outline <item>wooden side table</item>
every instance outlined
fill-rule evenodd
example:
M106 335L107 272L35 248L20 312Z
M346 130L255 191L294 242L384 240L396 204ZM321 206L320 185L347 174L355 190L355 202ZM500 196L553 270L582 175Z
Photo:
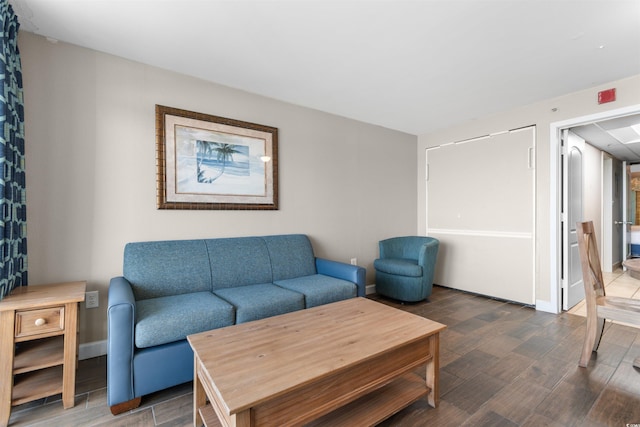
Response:
M19 287L0 302L0 426L4 427L8 424L11 407L34 400L61 393L64 409L74 406L77 342L78 303L85 299L86 282L70 282L56 284Z

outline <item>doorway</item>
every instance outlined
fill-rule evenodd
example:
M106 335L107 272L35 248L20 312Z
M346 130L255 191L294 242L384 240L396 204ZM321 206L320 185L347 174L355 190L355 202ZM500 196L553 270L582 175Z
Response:
M551 155L550 162L550 240L551 244L550 251L550 301L548 305L538 303L540 309L551 312L558 313L562 311L562 291L563 253L563 234L562 187L563 183L562 152L562 134L565 129L606 120L640 113L640 104L620 109L571 119L550 124L550 151ZM611 244L606 241L602 244ZM603 214L603 218L607 216Z
M562 205L563 217L563 246L562 251L563 255L562 288L562 310L568 310L584 298L584 290L578 246L577 223L584 220L585 207L586 203L583 196L584 192L583 186L585 177L588 173L586 166L588 154L586 141L569 130L563 130L562 138L563 178L563 201Z

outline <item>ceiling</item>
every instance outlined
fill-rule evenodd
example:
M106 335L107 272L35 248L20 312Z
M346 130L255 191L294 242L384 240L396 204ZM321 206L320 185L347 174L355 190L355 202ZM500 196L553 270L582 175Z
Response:
M640 1L634 0L510 0L385 0L300 0L294 1L206 0L9 0L18 15L22 30L78 45L291 103L418 135L517 107L640 74Z
M571 131L598 148L609 153L616 158L632 163L640 163L640 114L631 115L602 121L572 128Z

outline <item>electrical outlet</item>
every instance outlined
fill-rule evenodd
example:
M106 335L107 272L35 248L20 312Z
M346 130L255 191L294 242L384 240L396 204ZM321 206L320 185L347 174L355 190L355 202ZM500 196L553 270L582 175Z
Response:
M351 258L350 262L352 266L353 265L357 265L357 258Z
M97 291L89 291L91 292L86 292L85 297L85 304L86 308L95 308L99 307L99 292Z

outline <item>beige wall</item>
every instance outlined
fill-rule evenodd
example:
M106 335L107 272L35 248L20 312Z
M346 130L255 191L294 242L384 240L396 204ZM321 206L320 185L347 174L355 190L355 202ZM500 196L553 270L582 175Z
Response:
M122 254L125 243L131 241L293 233L310 234L317 255L346 262L357 256L359 265L367 268L367 284L374 281L372 262L378 256L378 240L392 236L416 233L417 215L416 197L417 187L416 136L410 135L281 102L63 43L54 44L30 33L20 33L25 95L29 278L31 284L87 279L89 290L100 290L100 308L81 311L81 343L98 342L106 338L106 304L109 279L122 273ZM277 127L279 131L279 173L280 211L169 211L156 209L155 104L163 105Z
M418 177L425 177L425 148L511 129L532 125L536 125L536 249L535 254L536 298L541 306L551 301L550 286L551 267L550 254L552 243L550 238L551 232L550 210L552 193L550 189L551 175L550 130L551 124L631 106L640 105L640 74L629 78L605 84L563 96L476 120L457 126L418 137L417 157L418 161ZM428 234L426 227L425 188L424 179L418 179L418 234ZM612 87L617 88L617 100L613 103L597 105L597 92Z
M298 232L310 234L317 255L347 262L354 257L368 270L367 283L374 283L372 261L377 257L377 241L383 238L405 234L426 234L424 151L427 147L529 125L537 125L536 180L536 299L549 302L550 158L549 126L554 122L640 104L640 75L478 120L427 135L414 136L285 103L63 43L52 44L41 37L22 32L20 38L25 93L29 271L31 284L71 280L87 280L89 290L100 290L101 308L81 311L81 344L96 342L106 339L106 303L109 278L121 274L123 245L128 241L252 235ZM279 127L279 172L280 210L260 212L244 211L164 211L156 210L154 104L163 105ZM597 106L597 91L616 86L618 101Z

